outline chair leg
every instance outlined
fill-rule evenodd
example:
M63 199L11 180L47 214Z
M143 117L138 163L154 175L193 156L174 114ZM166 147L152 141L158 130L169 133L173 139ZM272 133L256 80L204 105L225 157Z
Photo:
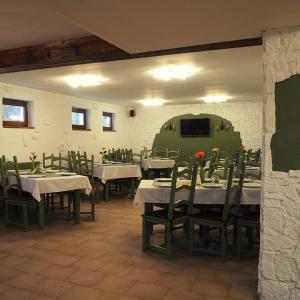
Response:
M92 217L92 221L95 221L95 207L96 195L95 193L92 197L91 202L91 209Z
M5 200L5 214L6 224L9 225L11 223L10 214L9 206L7 202Z
M170 223L169 223L165 225L165 239L166 253L166 257L169 258L171 257L172 252L172 248L171 244L172 240L172 227Z
M221 252L222 260L225 260L226 258L226 249L227 245L226 240L226 234L227 236L226 232L227 228L226 225L224 225L221 230Z
M189 222L188 229L189 227L188 232L188 249L189 255L193 255L194 251L194 224L191 222Z
M146 252L150 241L150 236L148 224L145 218L143 218L142 223L142 248L144 252Z
M240 223L238 222L237 221L236 230L236 254L238 259L240 259L241 249L241 228L242 228Z
M24 205L22 207L22 215L24 226L24 230L27 231L29 230L28 219L28 214L27 207L28 206Z
M253 241L253 228L251 227L247 227L247 231L248 245L248 249L252 249Z

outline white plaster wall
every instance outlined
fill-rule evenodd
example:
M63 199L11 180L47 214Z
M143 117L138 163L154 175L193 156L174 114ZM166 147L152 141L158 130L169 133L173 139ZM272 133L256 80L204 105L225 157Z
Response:
M84 150L91 154L99 155L99 151L102 146L111 147L128 147L129 131L129 123L128 108L121 106L88 100L34 89L11 85L0 83L0 100L3 97L32 101L34 108L34 129L26 129L2 128L2 100L0 106L0 155L4 154L8 156L17 155L20 162L28 159L30 151L35 150L39 156L39 160L43 152L56 154L70 150ZM86 108L91 110L91 131L72 131L71 116L72 107ZM102 127L102 111L112 112L116 114L116 132L103 132Z
M136 117L130 118L131 134L131 140L133 148L136 152L144 146L151 148L156 133L159 133L161 127L167 120L173 117L184 114L196 114L204 113L215 114L231 121L234 127L235 131L239 131L243 142L246 147L256 149L261 147L262 141L262 101L249 103L242 102L211 104L201 104L179 105L155 107L140 107L136 109Z
M272 171L272 162L270 146L271 137L275 131L275 83L286 79L295 74L300 74L300 27L291 29L273 30L265 32L263 36L264 44L264 91L265 95L264 104L264 138L263 145L264 159L263 178L264 182L261 221L261 245L259 269L259 291L261 299L280 300L288 299L293 300L300 300L300 186L300 170L296 171L289 171L288 173ZM300 133L299 140L294 143L300 143Z

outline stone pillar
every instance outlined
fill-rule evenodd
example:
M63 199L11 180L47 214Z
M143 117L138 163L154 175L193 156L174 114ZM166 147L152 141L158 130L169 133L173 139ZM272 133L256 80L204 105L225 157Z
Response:
M272 155L270 147L271 138L276 129L275 124L275 83L287 79L293 75L300 74L300 27L267 31L263 34L264 54L264 123L263 148L264 152L263 193L261 221L261 243L259 269L259 287L258 291L261 299L275 300L294 299L300 300L300 170L285 172L272 171ZM300 144L300 127L294 129L299 131L299 139L294 143Z

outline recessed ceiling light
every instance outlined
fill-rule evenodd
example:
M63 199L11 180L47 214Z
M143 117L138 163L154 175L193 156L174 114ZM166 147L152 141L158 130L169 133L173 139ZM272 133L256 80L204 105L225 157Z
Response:
M164 104L165 102L165 100L160 98L148 98L141 101L142 102L144 106L159 106Z
M209 96L205 96L201 98L204 102L209 103L215 103L226 102L229 98L230 100L230 97L226 95L211 95Z
M198 73L200 69L192 65L189 65L186 64L182 65L168 65L149 71L149 72L154 78L167 81L174 79L184 80Z
M66 76L64 77L64 81L68 83L71 87L75 88L82 87L86 87L100 85L109 80L106 78L100 75L82 74L79 75L72 75Z

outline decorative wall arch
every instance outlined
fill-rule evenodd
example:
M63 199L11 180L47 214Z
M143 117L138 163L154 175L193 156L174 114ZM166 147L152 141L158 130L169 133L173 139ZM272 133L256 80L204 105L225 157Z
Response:
M201 150L209 153L213 147L217 147L224 151L230 152L231 153L238 150L241 143L240 132L235 132L231 122L215 114L201 114L197 115L186 114L174 117L165 122L158 133L156 135L152 146L160 149L167 147L172 150L180 148L180 160L188 160L191 154ZM210 137L182 137L180 133L180 119L196 119L199 118L210 118ZM220 128L222 123L224 127L223 130Z

